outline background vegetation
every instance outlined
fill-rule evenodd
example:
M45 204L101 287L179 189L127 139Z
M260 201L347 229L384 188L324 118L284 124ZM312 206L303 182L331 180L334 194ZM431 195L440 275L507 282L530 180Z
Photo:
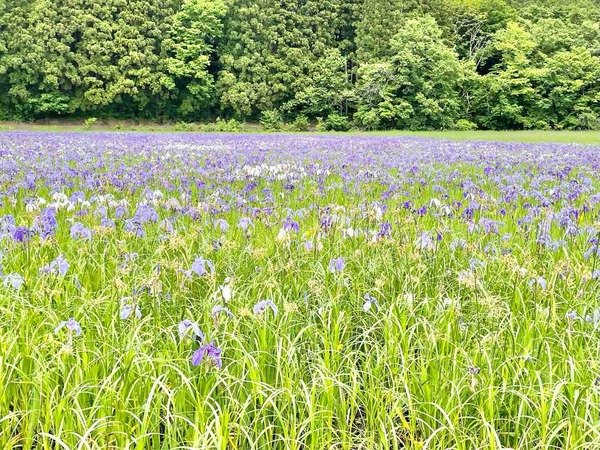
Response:
M30 120L59 117L139 119L186 122L223 118L218 128L236 129L238 121L260 121L265 129L279 130L286 121L293 130L302 131L317 120L319 129L343 131L353 126L371 129L598 129L600 125L600 5L598 0L294 0L102 0L91 3L81 0L0 0L0 120Z

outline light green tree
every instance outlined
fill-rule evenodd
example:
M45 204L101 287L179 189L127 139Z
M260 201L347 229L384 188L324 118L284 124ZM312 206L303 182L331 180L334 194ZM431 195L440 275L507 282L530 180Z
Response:
M464 69L460 62L456 53L442 42L442 31L430 15L421 18L407 20L399 32L393 37L391 44L393 55L384 62L365 65L358 72L358 109L355 117L364 126L371 128L431 129L445 129L452 128L461 115L463 108L461 85L464 78Z

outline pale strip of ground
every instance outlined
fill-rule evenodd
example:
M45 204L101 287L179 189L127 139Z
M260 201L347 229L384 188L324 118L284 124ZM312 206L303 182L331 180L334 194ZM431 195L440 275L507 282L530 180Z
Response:
M476 140L522 142L526 143L545 142L574 143L600 145L600 131L555 131L537 130L515 131L424 131L420 132L404 131L353 132L343 133L309 133L314 134L357 135L364 136L419 136L433 138L457 140ZM0 122L0 131L20 130L29 131L51 131L55 132L66 131L105 131L163 132L177 132L175 125L156 124L144 122L140 123L129 121L119 122L120 127L115 128L115 123L104 124L100 123L93 126L92 130L84 128L81 123L71 122L60 124L43 124ZM262 133L260 127L254 124L249 124L243 133Z

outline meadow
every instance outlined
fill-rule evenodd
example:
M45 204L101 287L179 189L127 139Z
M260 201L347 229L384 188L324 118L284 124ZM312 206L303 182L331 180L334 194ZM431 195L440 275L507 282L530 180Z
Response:
M292 450L359 449L600 449L600 222L600 147L580 144L455 141L402 136L69 133L6 131L0 135L0 449L45 449L288 449Z

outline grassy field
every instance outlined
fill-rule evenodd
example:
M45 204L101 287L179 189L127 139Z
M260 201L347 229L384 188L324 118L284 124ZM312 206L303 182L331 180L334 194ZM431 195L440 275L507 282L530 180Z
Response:
M406 132L400 131L367 133L371 135L400 136L419 136L440 139L463 140L479 140L532 143L542 142L575 143L600 145L600 131L548 131L529 130L525 131L445 131L423 132Z
M544 142L578 143L583 144L600 145L600 131L550 131L528 130L526 131L439 131L421 132L399 131L365 132L333 133L316 133L320 134L334 134L376 136L418 136L439 139L462 140L481 140L531 143ZM100 123L94 125L92 130L87 129L79 122L66 122L50 124L0 123L0 131L19 130L55 132L65 131L98 131L102 132L111 131L158 132L176 132L176 127L172 125L166 125L144 122L139 123L131 121L113 122L104 125ZM258 124L247 124L244 133L263 133ZM114 127L118 124L118 130Z
M600 174L600 154L595 147L560 144L535 145L347 135L217 135L117 133L31 133L0 133L0 448L24 450L183 450L214 449L256 450L547 449L596 450L600 441Z

